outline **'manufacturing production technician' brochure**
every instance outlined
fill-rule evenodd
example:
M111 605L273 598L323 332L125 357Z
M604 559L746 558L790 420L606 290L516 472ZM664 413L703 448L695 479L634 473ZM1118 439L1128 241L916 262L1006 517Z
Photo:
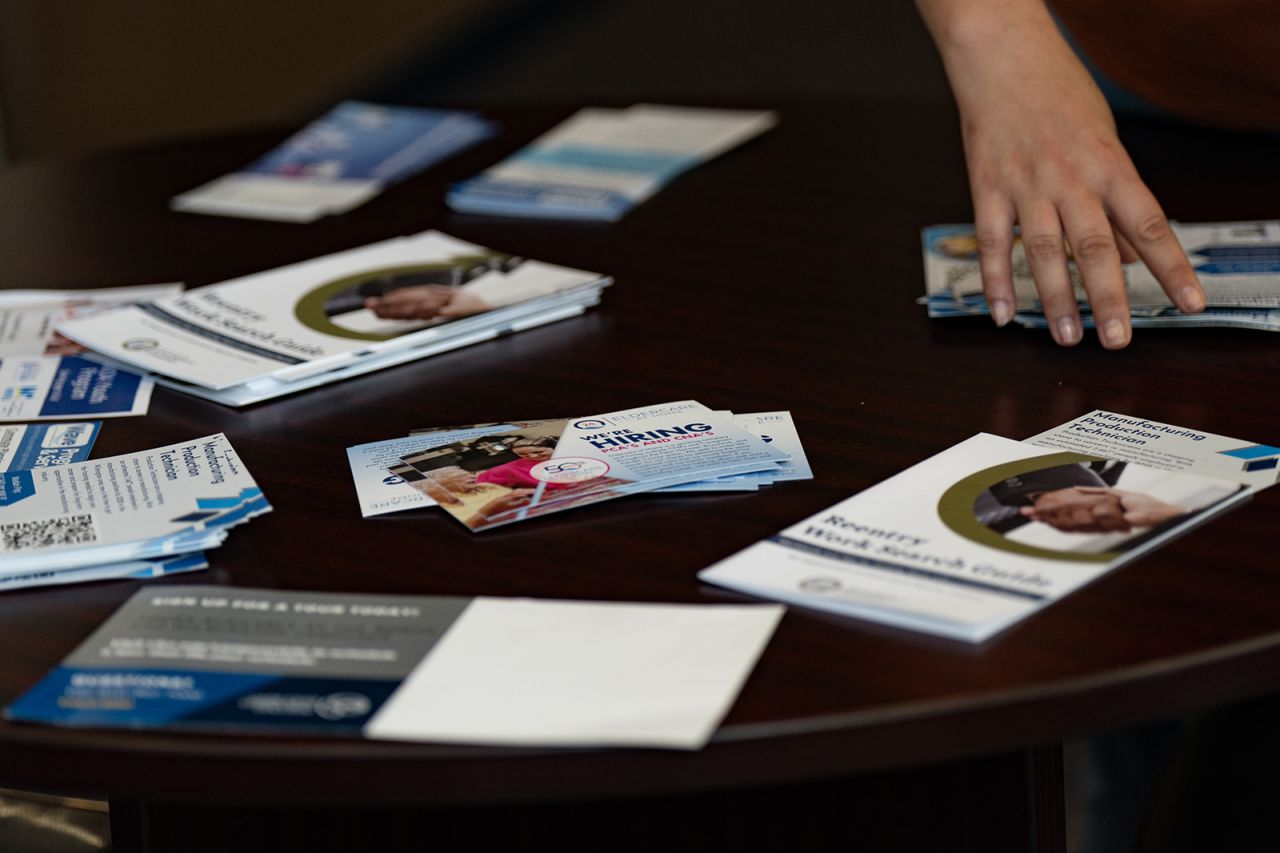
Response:
M974 642L981 641L1088 582L1276 483L1280 449L1104 411L1096 411L1022 442L982 433L702 571L700 579L757 595Z

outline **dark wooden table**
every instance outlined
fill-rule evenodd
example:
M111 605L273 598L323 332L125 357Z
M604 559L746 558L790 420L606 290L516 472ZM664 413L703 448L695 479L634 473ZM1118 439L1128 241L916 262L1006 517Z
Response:
M830 104L786 107L776 131L682 178L615 226L538 223L452 215L441 203L443 187L517 148L569 110L506 111L503 137L399 186L354 213L302 226L169 213L168 197L248 162L282 136L260 132L11 168L0 173L0 282L11 288L69 288L182 280L194 286L432 226L504 250L615 275L603 305L580 318L239 411L158 389L147 417L107 422L96 455L133 451L224 430L276 507L213 553L209 573L174 580L301 590L707 602L741 599L695 580L696 570L981 430L1023 438L1097 407L1258 441L1280 441L1280 337L1258 332L1139 330L1130 349L1110 354L1091 340L1068 352L1045 334L971 321L930 322L914 300L922 290L919 227L971 219L954 113L936 104ZM1057 850L1062 845L1058 745L1064 737L1227 703L1280 688L1280 578L1272 532L1280 497L1278 489L1105 578L979 648L792 608L714 741L702 751L496 749L336 740L61 730L0 723L0 785L109 794L119 850L383 850L475 846L491 839L525 849ZM434 510L361 520L343 448L433 425L586 414L687 397L740 411L792 410L817 478L743 495L634 497L476 536ZM1280 170L1275 141L1154 124L1126 124L1122 131L1141 170L1174 219L1202 221L1275 217ZM0 703L24 692L139 587L113 582L0 596Z

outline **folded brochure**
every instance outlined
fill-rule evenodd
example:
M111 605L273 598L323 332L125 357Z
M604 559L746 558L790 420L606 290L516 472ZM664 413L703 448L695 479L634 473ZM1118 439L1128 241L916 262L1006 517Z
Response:
M700 572L701 580L765 597L969 641L982 641L1122 564L1141 555L1276 483L1280 449L1100 410L1021 442L986 434L973 437Z
M110 359L155 373L162 384L232 405L266 399L571 316L596 303L608 279L597 274L514 257L430 231L409 237L396 238L203 287L172 297L61 325L61 332Z

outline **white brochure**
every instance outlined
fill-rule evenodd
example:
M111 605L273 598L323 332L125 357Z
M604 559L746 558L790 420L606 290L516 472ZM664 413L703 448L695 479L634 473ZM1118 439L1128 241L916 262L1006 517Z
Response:
M6 356L0 359L0 421L27 421L96 418L141 415L147 412L154 384L152 379L130 370L78 356L62 355Z
M479 531L601 501L681 483L771 468L787 456L733 423L732 415L717 413L694 401L680 401L564 421L556 421L470 440L448 443L404 458L426 478L426 491L451 515L472 530Z
M486 338L528 316L571 300L579 311L608 280L597 274L516 258L430 231L410 237L397 238L192 290L180 296L61 325L63 333L108 357L204 389L219 391L258 382L290 384L304 380L331 381L371 360L388 359L377 366L426 355L432 345L470 335Z
M71 355L83 352L84 348L55 331L57 324L73 319L91 316L130 304L177 295L184 289L181 283L162 284L75 290L0 290L0 357L15 355Z
M54 568L65 569L204 550L222 543L228 529L271 508L225 437L219 434L146 451L54 467L6 472L0 478L0 576Z
M1086 583L1248 498L1254 490L1275 484L1280 448L1234 440L1175 426L1098 411L1023 443L982 433L702 571L698 577L712 583L797 604L975 642L987 638Z

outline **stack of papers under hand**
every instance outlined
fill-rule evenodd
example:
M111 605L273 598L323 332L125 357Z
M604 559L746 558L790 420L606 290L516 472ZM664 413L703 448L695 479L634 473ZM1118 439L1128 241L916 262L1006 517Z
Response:
M221 545L231 528L270 510L269 504L224 436L219 434L156 449L104 459L23 470L8 470L0 478L0 589L5 578L50 578L52 573L82 570L81 577L65 576L68 581L114 573L131 574L160 564L138 562L185 555L179 564L188 568L204 562L201 551Z
M753 491L772 482L812 478L789 412L742 415L714 411L689 400L582 418L493 423L421 431L408 437L350 447L348 453L362 514L366 517L437 504L466 526L476 531L631 494L660 491Z
M380 739L541 746L634 746L693 749L703 746L733 702L783 613L777 605L701 605L367 595L232 589L210 586L168 586L139 592L61 664L4 712L8 719L68 726L185 728L207 731L262 731L344 735Z
M1208 224L1171 224L1205 290L1207 309L1199 314L1183 314L1176 310L1152 274L1141 261L1123 266L1133 327L1225 327L1280 331L1280 220ZM930 318L987 315L973 225L947 225L924 228L922 232L927 294L918 301L927 305ZM1016 240L1013 248L1012 265L1016 298L1015 322L1027 328L1048 328L1021 241ZM1094 326L1080 275L1073 262L1069 268L1085 327Z
M514 155L476 177L453 186L446 201L459 212L543 218L614 221L655 193L679 174L721 154L773 127L777 118L772 112L690 108L641 104L625 109L586 108Z
M244 169L173 198L171 208L182 211L308 223L324 215L344 213L376 196L382 189L495 134L495 125L469 113L391 106L347 100Z
M417 359L580 314L599 301L600 290L611 282L602 275L514 257L430 231L413 236L393 239L188 291L184 294L61 325L62 333L111 359L154 372L159 383L231 406L245 405Z

